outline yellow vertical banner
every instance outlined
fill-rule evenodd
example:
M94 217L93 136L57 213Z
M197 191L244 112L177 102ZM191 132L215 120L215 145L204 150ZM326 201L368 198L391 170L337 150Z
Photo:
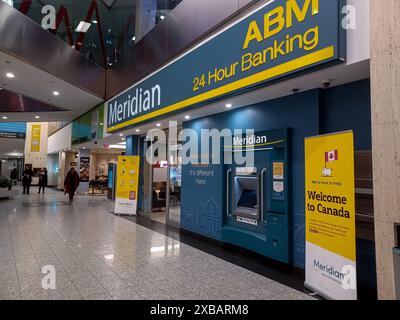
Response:
M116 191L114 213L123 214L136 215L137 211L138 191L139 176L139 172L140 156L119 156L117 164L116 185Z
M39 124L33 124L31 130L31 152L40 152L41 131L41 125Z
M354 162L354 143L353 132L348 131L339 133L313 137L305 138L305 181L306 241L306 278L305 285L328 299L350 300L357 299L356 276L356 245L355 222L355 193Z

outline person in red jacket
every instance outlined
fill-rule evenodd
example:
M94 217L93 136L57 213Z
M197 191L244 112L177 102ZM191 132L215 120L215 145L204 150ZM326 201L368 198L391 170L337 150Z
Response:
M64 192L69 194L69 198L71 204L72 203L76 191L79 185L79 176L76 170L72 167L68 173L67 174L64 183Z

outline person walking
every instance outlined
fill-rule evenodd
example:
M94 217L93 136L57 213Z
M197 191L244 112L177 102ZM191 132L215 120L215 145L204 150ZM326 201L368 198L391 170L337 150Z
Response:
M73 200L77 187L78 189L79 183L79 176L76 170L72 167L67 174L64 183L64 190L65 194L68 193L69 195L70 205L73 201Z
M43 190L43 195L45 192L45 187L46 187L48 182L48 178L47 169L44 167L43 167L40 172L39 175L39 189L38 193L40 194L41 190Z
M10 179L14 181L18 180L18 172L17 168L15 168L11 171L10 175Z
M23 194L29 194L30 192L30 187L32 182L32 178L34 175L32 169L28 166L26 164L25 169L23 172Z

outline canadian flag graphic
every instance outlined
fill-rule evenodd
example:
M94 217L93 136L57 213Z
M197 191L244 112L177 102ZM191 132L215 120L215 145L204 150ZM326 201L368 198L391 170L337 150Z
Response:
M330 162L338 160L338 151L336 150L331 150L333 151L325 152L325 162Z

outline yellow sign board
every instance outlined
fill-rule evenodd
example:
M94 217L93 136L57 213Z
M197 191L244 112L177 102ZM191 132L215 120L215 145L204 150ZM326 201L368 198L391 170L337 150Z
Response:
M137 210L138 190L139 170L140 156L119 156L117 165L116 188L115 213L130 214L135 215Z
M349 131L341 133L313 137L305 139L305 181L306 225L306 281L315 291L322 290L322 295L335 299L353 299L356 295L355 267L356 255L355 212L354 146L353 133Z
M31 152L40 152L41 131L41 125L39 124L33 124L31 130Z
M273 162L273 179L278 179L283 180L284 176L284 163L282 162Z

